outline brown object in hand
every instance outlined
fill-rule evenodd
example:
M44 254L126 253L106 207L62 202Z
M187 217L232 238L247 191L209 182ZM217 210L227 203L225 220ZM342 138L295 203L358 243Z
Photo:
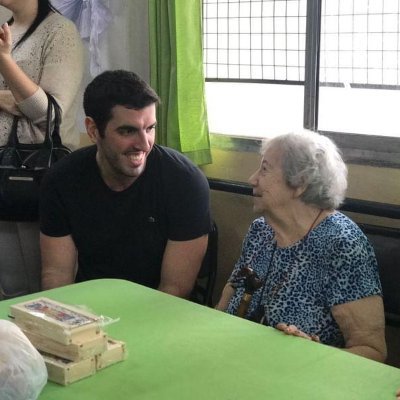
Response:
M262 286L262 281L254 271L251 267L245 266L240 272L240 276L243 276L245 279L245 291L238 308L237 312L237 316L241 317L245 317L251 301L254 292Z

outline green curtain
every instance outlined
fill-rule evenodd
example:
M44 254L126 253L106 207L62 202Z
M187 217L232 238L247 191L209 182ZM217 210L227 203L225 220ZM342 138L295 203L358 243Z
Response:
M202 46L202 0L149 0L149 8L151 85L161 98L161 104L158 108L157 140L159 144L174 148L183 153L198 165L211 163L210 143L205 98Z

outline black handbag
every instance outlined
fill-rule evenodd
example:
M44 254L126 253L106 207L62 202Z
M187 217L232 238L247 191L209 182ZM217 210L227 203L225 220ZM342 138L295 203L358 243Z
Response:
M12 128L7 144L0 148L0 220L23 221L33 221L38 219L38 211L40 187L41 180L48 169L56 162L72 151L62 144L60 133L61 114L59 106L55 100L51 95L47 94L48 100L48 104L46 128L46 134L43 142L38 144L25 144L19 143L17 132L18 117L14 117ZM54 114L54 120L51 119Z

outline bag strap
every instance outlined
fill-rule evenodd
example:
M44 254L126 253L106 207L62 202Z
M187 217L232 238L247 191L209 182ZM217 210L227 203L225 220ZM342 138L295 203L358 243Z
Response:
M8 138L6 147L8 147L17 148L19 144L18 136L17 134L17 130L19 118L20 117L14 116L10 134Z
M60 133L61 115L60 107L57 102L52 95L46 92L48 100L47 119L46 129L46 133L44 143L48 148L55 147L60 147L62 144ZM52 115L54 111L53 130L52 127Z
M62 144L60 133L61 115L60 107L54 97L46 92L45 91L48 101L46 128L45 137L43 143L44 147L51 149L53 147L60 147ZM17 133L17 129L19 117L15 116L13 122L10 134L7 143L7 147L19 148L20 144ZM54 119L52 122L53 111L54 113Z

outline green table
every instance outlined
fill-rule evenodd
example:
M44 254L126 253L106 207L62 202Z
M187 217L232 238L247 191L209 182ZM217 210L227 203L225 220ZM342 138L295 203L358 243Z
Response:
M7 318L10 304L16 303L43 295L68 304L85 305L95 313L120 320L106 329L110 336L127 342L128 357L125 361L107 368L90 377L65 387L49 382L40 395L39 400L75 400L186 399L247 400L251 399L342 400L394 400L395 389L400 386L400 369L388 366L326 346L299 338L287 336L275 330L244 320L122 280L105 279L86 282L27 296L0 302L0 318Z

